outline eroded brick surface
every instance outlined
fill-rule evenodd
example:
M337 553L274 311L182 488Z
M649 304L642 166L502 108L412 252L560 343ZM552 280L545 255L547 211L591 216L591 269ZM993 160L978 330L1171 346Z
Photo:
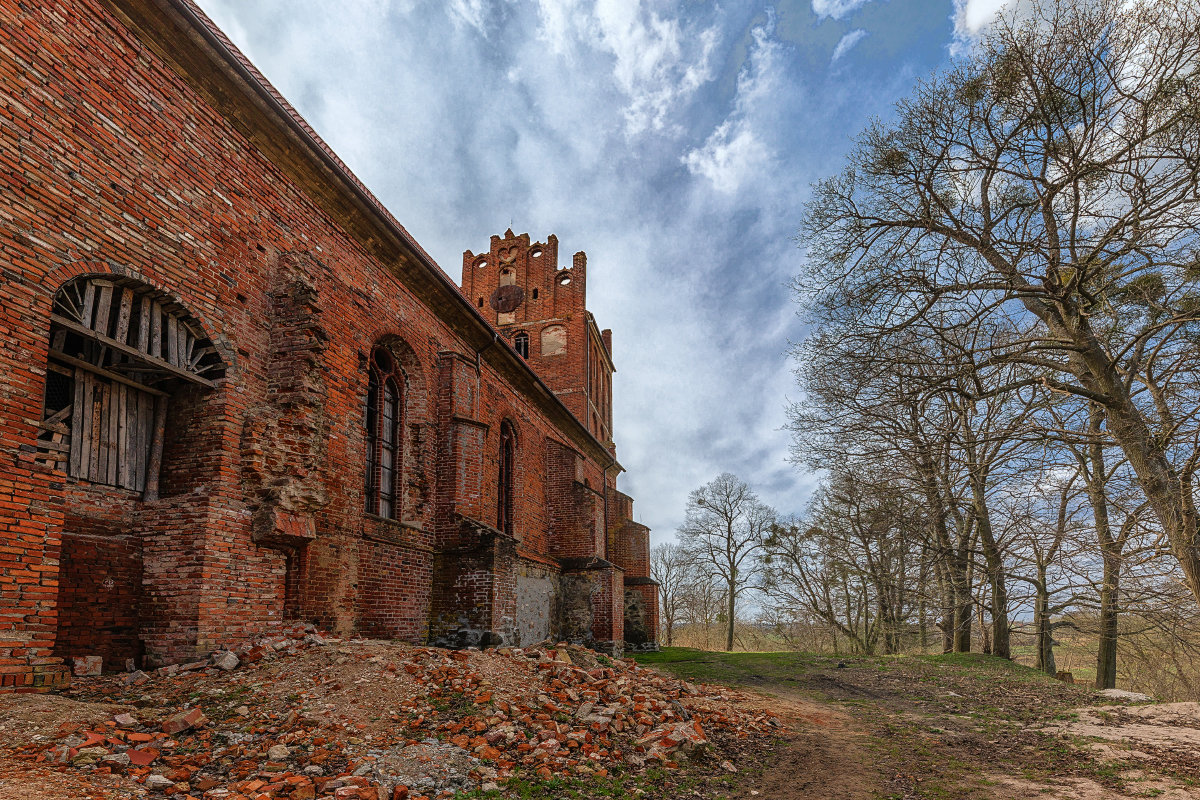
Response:
M628 586L656 610L646 559L647 530L632 523L631 500L615 490L617 468L611 428L611 333L599 329L585 307L586 255L557 264L557 238L534 243L527 234L494 236L483 259L467 253L461 294L398 225L300 139L283 112L262 107L252 86L227 66L236 56L203 46L183 15L144 0L0 1L0 564L0 688L39 690L67 680L66 658L100 655L107 669L188 661L300 619L340 633L358 632L416 642L525 644L546 634L621 649ZM154 289L202 327L224 369L214 388L166 380L166 417L157 497L85 480L38 456L54 296L67 282L89 275ZM366 362L374 346L387 347L404 377L396 520L364 511ZM511 532L498 530L500 427L506 421L516 435ZM514 313L494 310L490 300L501 284L519 286L526 298ZM530 337L527 361L512 349L519 332Z

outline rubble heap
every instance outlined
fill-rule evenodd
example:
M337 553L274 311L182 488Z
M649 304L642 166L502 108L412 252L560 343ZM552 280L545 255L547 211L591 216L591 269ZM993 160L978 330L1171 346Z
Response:
M513 776L604 776L658 765L669 769L710 748L714 739L733 740L775 733L780 723L770 711L748 711L735 690L687 683L621 659L612 659L580 647L563 645L454 651L369 640L337 640L303 628L274 639L216 653L206 661L123 675L78 679L72 697L118 703L123 710L102 726L66 723L51 737L25 745L17 756L94 777L115 797L156 795L212 800L351 798L394 800L446 797L467 789L501 790Z

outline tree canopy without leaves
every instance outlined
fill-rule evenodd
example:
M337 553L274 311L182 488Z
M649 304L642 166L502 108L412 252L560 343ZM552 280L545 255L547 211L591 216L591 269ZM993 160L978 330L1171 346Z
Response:
M748 588L754 585L761 568L759 554L775 520L775 510L763 503L745 482L731 473L723 473L707 484L690 493L685 521L678 531L681 543L695 567L722 581L726 591L726 650L732 650L737 598Z
M933 376L970 400L1035 386L1084 399L1096 407L1104 434L1118 445L1170 545L1192 594L1200 599L1200 517L1195 504L1200 314L1200 13L1195 4L1152 0L1035 0L1000 18L970 58L919 85L890 122L876 122L863 133L842 174L820 183L807 209L801 236L811 258L796 285L829 338L855 341L864 353L910 337L970 344L972 381Z

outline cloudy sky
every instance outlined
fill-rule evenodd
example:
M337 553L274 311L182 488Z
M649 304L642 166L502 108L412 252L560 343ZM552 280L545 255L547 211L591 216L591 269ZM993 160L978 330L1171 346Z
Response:
M634 496L637 518L652 528L654 543L672 538L682 518L688 492L726 470L742 476L782 512L800 511L816 479L788 464L784 406L796 396L785 350L805 334L786 286L803 258L793 240L812 181L837 171L854 136L872 116L885 116L918 78L947 63L962 42L991 18L1000 0L805 0L773 3L628 0L200 0L201 5L453 278L459 279L463 249L486 250L490 236L511 227L538 240L558 234L561 260L580 249L589 253L589 305L601 326L614 329L614 416L623 490Z

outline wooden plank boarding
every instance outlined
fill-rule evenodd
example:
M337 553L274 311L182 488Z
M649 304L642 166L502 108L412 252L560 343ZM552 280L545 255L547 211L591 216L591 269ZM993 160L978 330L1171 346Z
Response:
M100 400L98 391L100 387L97 381L89 375L88 380L88 396L90 400L85 421L85 430L90 431L88 450L89 460L85 476L90 480L95 480L99 473L100 454L101 415Z
M143 352L149 352L149 324L151 304L151 299L147 296L142 295L139 300L139 315L138 338L137 348Z
M135 481L134 490L143 492L145 485L146 457L150 442L149 433L149 428L153 423L153 412L154 398L146 393L138 393L138 404L137 423L135 432L135 465L134 469Z
M165 398L158 398L155 402L155 408L144 493L144 500L153 501L158 499L159 481L164 440L166 419L167 403Z
M132 390L124 384L113 384L118 390L119 403L118 414L117 457L118 471L117 479L121 487L130 488L132 482L130 466L130 457L133 449L129 446L129 435L130 431L129 418L129 402Z
M48 353L50 358L114 381L130 386L142 392L157 396L167 396L165 392L139 383L125 376L68 355L64 353L52 350ZM53 369L53 361L50 365Z
M83 437L80 432L83 431L84 386L82 376L76 373L73 383L73 399L71 421L71 448L68 469L69 474L76 477L80 476L80 468Z
M200 374L225 368L203 331L188 321L186 310L160 293L131 279L88 277L71 282L58 293L51 314L52 330L47 368L71 378L71 403L39 421L36 458L77 478L143 492L146 500L157 500L164 447L168 393L146 384L176 378L211 388L218 384Z
M150 348L147 352L152 356L160 359L162 355L162 310L161 305L157 300L151 301L150 344Z
M118 342L110 337L83 328L79 324L58 315L52 314L51 321L66 328L84 333L93 337L102 344L127 355L131 355L141 361L151 364L168 373L192 382L211 387L216 385L213 381L202 377L177 366L142 352L127 344Z
M195 339L190 329L185 325L181 325L181 356L179 361L179 365L186 368L190 366L192 354L195 343Z
M92 312L95 300L95 284L91 281L87 281L85 286L79 323L87 327L91 327Z
M94 433L93 442L96 451L94 457L95 466L90 479L95 481L102 482L106 479L108 471L108 428L109 420L108 385L99 381L93 381L94 401Z
M165 358L171 365L178 366L179 346L179 329L178 320L173 316L167 315L167 352Z
M117 326L114 338L118 341L124 343L128 343L128 334L134 293L132 289L127 287L122 290L119 308Z
M111 485L117 485L119 481L119 462L120 398L126 387L122 384L114 383L109 386L109 459L107 482Z
M96 332L107 335L112 303L113 286L111 282L98 280L93 282L100 288L95 317L95 324L91 326Z

